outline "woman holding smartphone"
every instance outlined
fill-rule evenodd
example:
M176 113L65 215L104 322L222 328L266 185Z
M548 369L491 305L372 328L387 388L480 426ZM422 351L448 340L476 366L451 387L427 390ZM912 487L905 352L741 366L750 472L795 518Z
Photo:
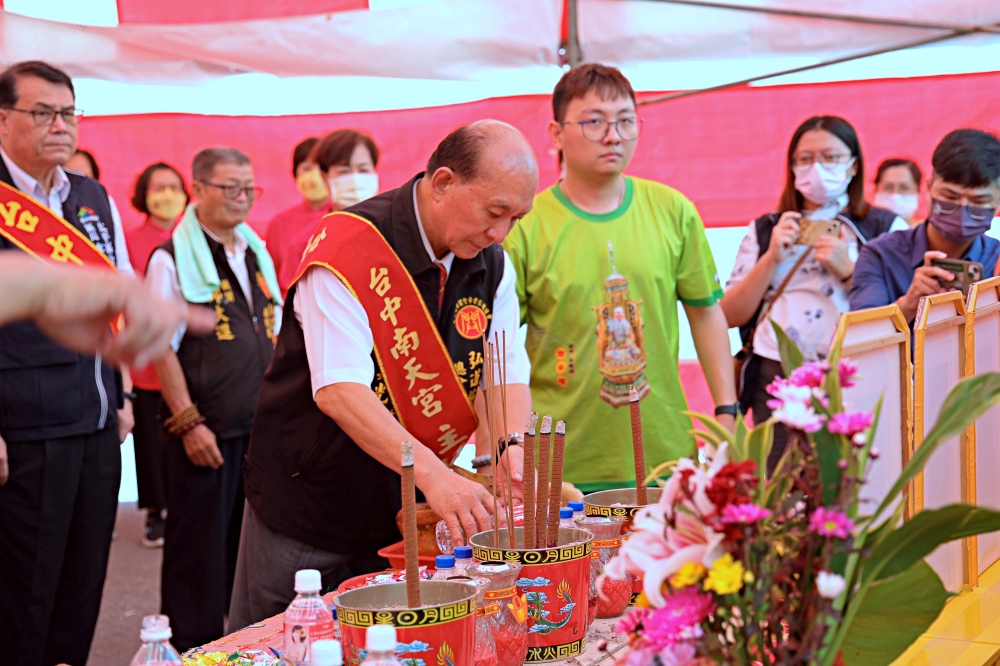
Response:
M836 329L838 314L849 310L848 291L860 245L885 232L909 228L904 220L891 211L871 206L864 198L864 162L857 133L848 121L836 116L816 116L804 121L795 131L788 146L784 186L777 209L752 221L740 248L721 304L730 326L739 326L744 344L740 400L743 410L752 409L754 423L760 423L771 416L766 388L775 376L783 376L776 335L767 318L774 319L801 349L807 361L823 360ZM774 444L768 462L769 474L783 454L787 432L780 424L775 427Z

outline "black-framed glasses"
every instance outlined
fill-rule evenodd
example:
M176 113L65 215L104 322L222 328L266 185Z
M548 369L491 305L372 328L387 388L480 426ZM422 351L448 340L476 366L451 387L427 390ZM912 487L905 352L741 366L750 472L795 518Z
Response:
M11 107L7 110L28 114L32 116L33 121L36 126L48 126L53 125L57 116L61 117L66 125L74 126L77 125L83 113L82 109L72 108L66 108L61 110L47 109L20 109Z
M239 197L240 193L244 194L248 200L252 202L263 194L263 188L259 186L241 187L237 185L223 184L212 183L212 182L200 180L202 184L220 189L224 197L231 200L235 200Z
M614 126L617 134L624 141L632 141L637 139L642 126L642 120L634 117L627 117L612 122L602 118L596 118L580 121L564 121L561 125L572 124L578 124L581 128L584 138L590 141L599 142L605 139L611 127Z

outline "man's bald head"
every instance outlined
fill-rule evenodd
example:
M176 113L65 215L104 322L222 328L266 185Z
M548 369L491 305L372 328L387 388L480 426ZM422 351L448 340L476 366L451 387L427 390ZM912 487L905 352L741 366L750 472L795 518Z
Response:
M508 123L496 120L485 119L460 127L444 138L428 160L426 172L431 177L440 167L449 168L462 182L481 178L494 178L498 170L502 172L515 171L537 178L537 166L532 148L520 131Z
M422 200L421 214L425 230L437 254L450 251L460 258L470 259L490 245L501 242L516 222L530 210L538 184L538 172L533 150L521 133L509 124L494 120L483 120L456 129L443 140L430 158L421 185L426 195Z

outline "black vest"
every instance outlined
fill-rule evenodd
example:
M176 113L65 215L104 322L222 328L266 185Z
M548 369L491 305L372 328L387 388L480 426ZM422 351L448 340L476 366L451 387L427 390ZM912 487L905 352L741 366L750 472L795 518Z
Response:
M248 247L245 259L249 273L253 303L253 315L238 280L227 262L224 245L206 236L222 284L213 294L213 302L208 305L215 307L218 319L214 332L201 336L184 334L177 353L192 401L206 420L206 425L220 440L246 436L251 432L254 411L260 391L262 377L274 353L274 305L261 289L263 281L257 268L255 254ZM174 248L172 239L159 246L173 257Z
M84 357L66 350L48 338L31 322L20 322L0 328L0 435L8 442L86 435L117 425L117 410L123 406L121 376L116 370L92 357ZM99 226L111 231L111 246L103 243L97 246L108 250L113 260L113 223L107 192L99 182L76 173L67 171L71 189L63 208L65 219L90 238ZM5 163L0 158L0 181L16 188ZM0 236L0 250L21 251L11 243Z
M401 506L399 476L365 453L314 402L302 328L293 312L297 288L289 290L285 317L272 364L265 375L244 470L246 497L258 518L272 529L324 551L340 553L369 553L401 539L394 519ZM415 282L466 387L478 385L482 361L480 340L466 340L455 329L456 312L474 299L491 314L495 293L503 275L503 252L499 246L491 246L469 261L455 258L445 286L442 307L438 308L439 271L423 247L413 205L414 178L398 189L381 194L348 210L371 221L392 247ZM378 362L372 389L379 394Z

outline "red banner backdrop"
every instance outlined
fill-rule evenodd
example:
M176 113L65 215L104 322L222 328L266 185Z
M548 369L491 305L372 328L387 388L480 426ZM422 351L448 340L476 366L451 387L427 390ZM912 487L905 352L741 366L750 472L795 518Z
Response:
M814 114L839 114L850 120L860 132L868 168L866 178L870 181L879 160L893 156L913 157L928 173L933 146L951 129L964 126L1000 130L1000 105L995 92L1000 86L1000 72L970 75L735 89L641 107L644 129L629 173L669 183L695 201L708 226L740 225L774 206L782 185L785 144L798 123ZM260 231L276 213L298 202L291 174L291 151L298 140L344 127L355 127L371 132L383 152L379 173L382 190L398 186L421 168L439 140L458 125L491 116L521 128L535 148L541 169L541 187L549 186L558 176L556 161L545 131L552 114L548 95L492 99L444 107L344 114L271 117L234 117L163 114L85 118L80 129L80 146L95 152L106 184L119 203L127 225L138 223L138 215L127 205L135 177L146 165L162 159L188 174L192 157L201 147L229 145L249 153L265 193L251 214L251 224Z

